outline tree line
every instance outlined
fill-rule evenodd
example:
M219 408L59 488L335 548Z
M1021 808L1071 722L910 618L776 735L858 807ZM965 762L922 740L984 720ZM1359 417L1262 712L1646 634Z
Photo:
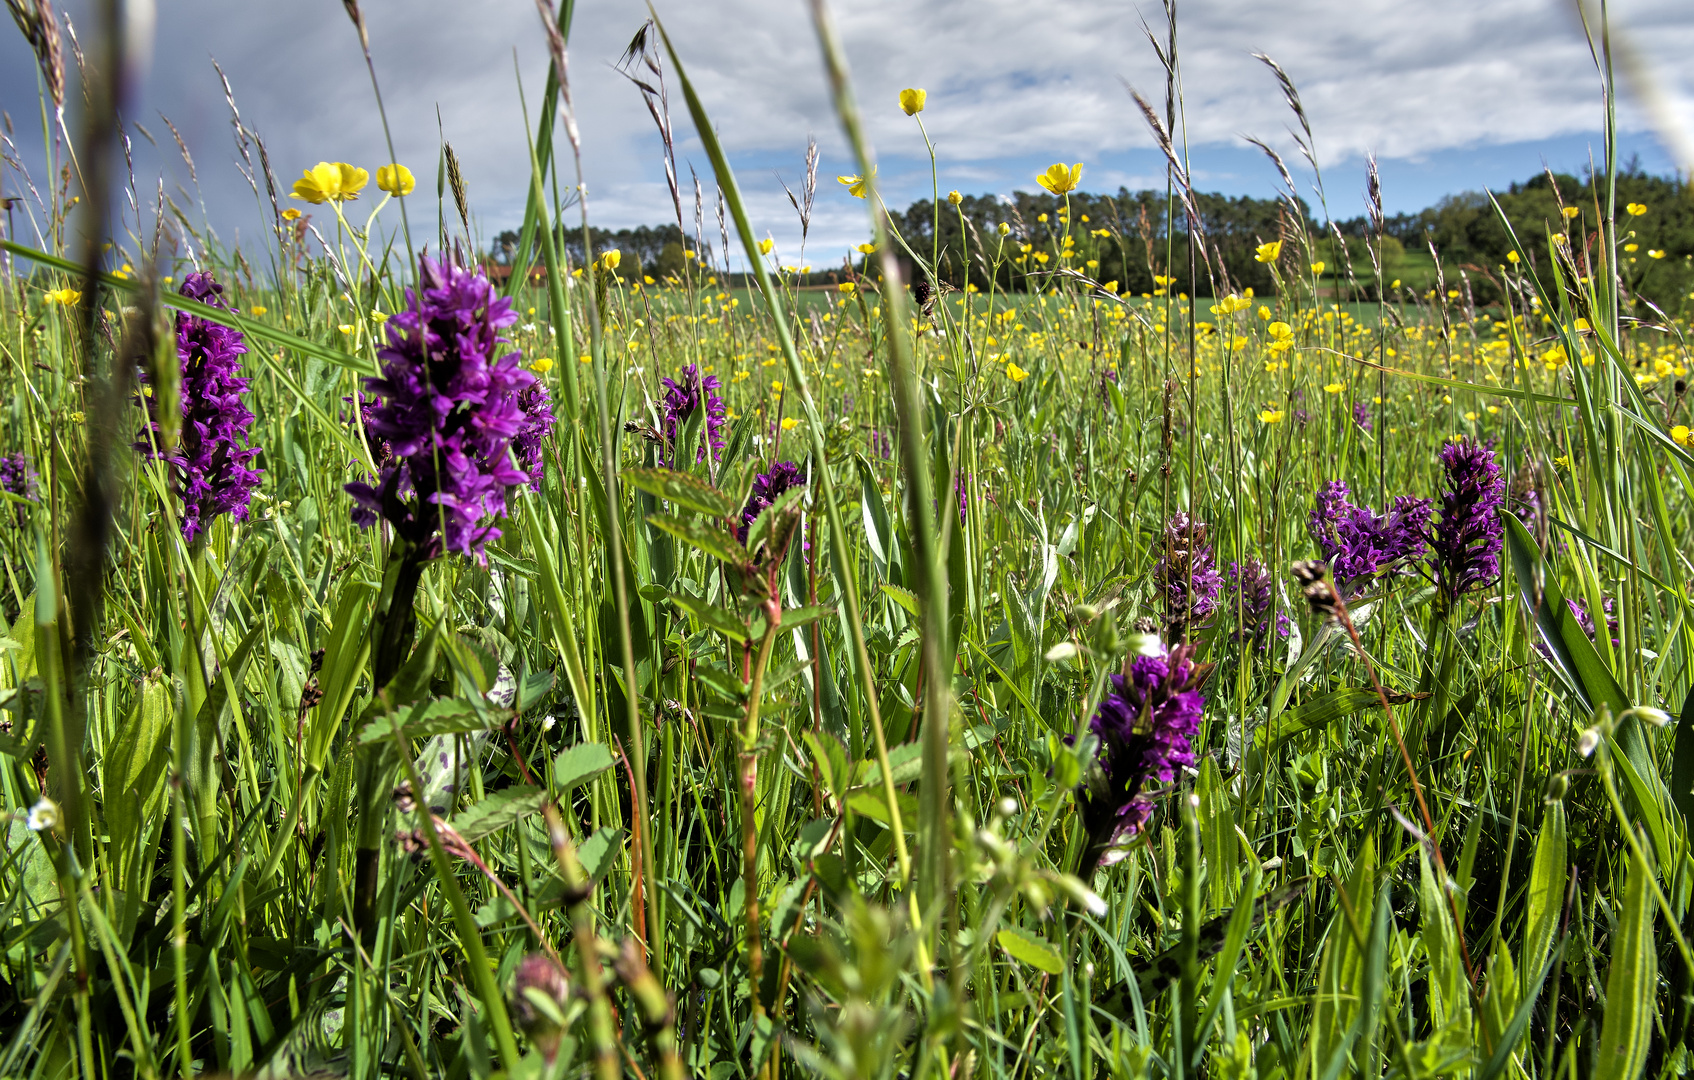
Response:
M1204 243L1195 246L1184 204L1164 191L1119 189L1115 194L1072 192L1067 199L1044 192L968 195L936 204L925 198L890 216L890 224L947 286L1022 291L1043 287L1067 269L1130 293L1188 292L1198 295L1276 291L1271 265L1258 259L1261 244L1282 241L1278 267L1282 275L1310 273L1310 259L1323 262L1322 287L1335 298L1375 299L1377 284L1369 248L1377 245L1367 216L1325 223L1306 202L1198 192L1192 197ZM1499 299L1500 269L1513 251L1532 269L1547 269L1549 233L1569 229L1585 268L1600 265L1599 214L1605 212L1605 180L1545 172L1500 191L1457 193L1424 210L1385 217L1379 254L1390 295L1434 287L1438 252L1442 279L1455 288L1462 282L1479 304ZM1694 193L1685 177L1651 175L1633 163L1615 178L1620 267L1628 292L1661 308L1676 308L1694 286ZM619 276L660 280L681 273L700 240L669 224L609 230L592 228L587 251L579 228L560 230L559 244L574 266L613 248L620 251ZM825 284L861 272L866 257L855 254L850 264L814 267L804 283ZM518 251L519 234L508 230L495 237L490 260L508 264ZM1310 240L1309 252L1295 241L1302 233Z

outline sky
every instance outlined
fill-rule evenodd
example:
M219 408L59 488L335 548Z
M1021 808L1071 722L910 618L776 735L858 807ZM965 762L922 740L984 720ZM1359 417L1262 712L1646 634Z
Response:
M1300 166L1289 129L1294 120L1271 73L1252 54L1272 55L1297 85L1312 129L1330 214L1343 219L1362 213L1365 154L1378 156L1387 211L1415 211L1450 194L1521 181L1544 166L1575 173L1601 157L1602 88L1574 2L1555 0L1183 0L1176 20L1187 140L1195 187L1235 195L1274 196L1276 171L1242 136L1263 138ZM856 0L834 6L890 206L956 188L973 195L1037 189L1033 177L1054 161L1083 162L1085 190L1163 187L1164 164L1125 87L1161 102L1166 78L1142 22L1165 34L1162 9L1115 0ZM388 156L357 36L339 0L157 0L150 62L130 93L138 188L154 192L159 180L194 222L207 221L226 244L262 234L267 218L240 171L227 102L212 61L222 64L244 122L263 138L283 189L318 160L345 160L375 170ZM477 228L485 239L520 222L529 171L521 90L534 117L549 63L534 0L362 0L398 158L419 176L407 212L431 226L436 217L436 165L443 136L461 159ZM817 202L804 262L829 264L866 237L866 208L834 179L853 170L836 123L806 0L654 0L729 155L760 235L773 236L784 261L801 262L799 221L781 186L800 187L808 136L822 147ZM592 222L606 228L674 221L655 128L637 91L615 65L647 13L643 0L577 0L568 56ZM1685 0L1614 0L1611 23L1625 67L1618 113L1622 155L1659 174L1694 165L1694 3ZM20 34L0 23L0 105L10 122L11 149L40 187L45 181L36 65ZM706 189L708 232L716 233L710 168L683 105L675 69L667 69L688 228L693 229L691 166ZM922 119L936 155L935 180L919 123L900 112L898 92L909 85L929 93ZM96 33L86 0L61 0L85 46ZM161 117L174 123L194 161L194 181ZM1302 194L1315 203L1310 167L1294 168ZM5 169L4 195L22 190L16 170ZM20 240L31 240L28 224L14 216Z

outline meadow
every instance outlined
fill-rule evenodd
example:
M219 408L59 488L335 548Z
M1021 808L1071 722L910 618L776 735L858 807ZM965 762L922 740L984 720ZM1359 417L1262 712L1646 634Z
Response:
M1189 231L1157 250L1070 209L1086 165L1057 164L1036 180L1057 202L1048 221L958 230L989 285L946 286L939 235L907 235L881 207L861 109L925 114L923 91L860 103L825 4L812 9L854 176L808 177L793 206L808 226L816 199L864 200L864 255L831 287L805 289L746 205L686 68L688 46L647 25L623 62L653 103L671 167L670 102L710 160L725 223L658 277L593 244L565 66L570 5L543 14L555 65L533 108L530 203L509 276L491 275L449 146L431 200L424 163L278 163L236 116L265 240L238 250L120 174L113 81L65 64L43 3L11 5L42 62L43 147L69 164L72 133L49 120L69 81L91 102L75 151L82 198L8 174L15 209L0 268L0 348L10 389L0 430L0 608L0 1077L979 1077L1630 1077L1686 1074L1694 1035L1694 699L1687 309L1642 301L1617 271L1634 228L1685 209L1616 199L1612 161L1531 235L1513 229L1481 299L1431 259L1398 295L1385 278L1380 204L1338 278L1328 223L1310 217L1281 158L1283 212L1250 249L1272 289L1232 289L1185 180L1179 91L1140 110L1170 160L1166 213ZM1092 276L1094 242L1147 253L1145 292ZM931 211L960 213L939 165ZM1272 68L1303 135L1298 89Z

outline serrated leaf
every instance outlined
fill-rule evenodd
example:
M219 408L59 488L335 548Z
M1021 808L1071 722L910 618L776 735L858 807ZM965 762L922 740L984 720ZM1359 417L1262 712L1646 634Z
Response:
M619 476L629 485L656 497L713 517L726 518L735 516L740 508L734 497L717 489L698 477L665 468L637 468L620 470Z
M465 699L449 698L418 703L405 713L387 713L375 711L381 706L373 706L371 721L360 730L359 741L361 745L390 739L398 728L408 738L419 738L442 734L458 734L484 731L490 726L486 716Z
M834 609L826 606L809 605L789 609L781 613L781 629L786 630L800 629L820 619L834 614Z
M556 756L554 764L554 780L561 793L567 793L613 767L615 760L611 750L604 743L586 742L565 749Z
M789 536L798 518L797 505L807 494L806 487L794 487L785 491L760 512L748 529L745 546L748 551L758 551L762 544L786 548Z
M887 805L883 788L878 786L857 788L849 792L844 800L847 808L886 827L892 826L892 818ZM918 813L916 797L908 793L896 792L896 798L902 821L902 829L909 834L914 831Z
M555 682L554 673L549 670L529 673L520 682L516 702L519 711L525 711L532 707L551 690Z
M694 667L694 674L697 680L723 697L735 702L744 702L750 688L738 678L724 670L713 665L701 664Z
M919 601L915 593L901 587L883 583L880 587L883 593L893 600L914 617L920 617L921 613Z
M1312 698L1285 712L1272 724L1260 727L1254 734L1256 743L1276 745L1303 732L1323 727L1360 711L1381 705L1376 689L1352 687L1333 691ZM1386 695L1390 704L1400 704L1429 697L1427 693L1390 693Z
M745 623L737 616L705 601L683 593L671 593L668 599L692 615L708 628L722 633L737 643L743 643L749 640L749 632Z
M736 566L745 565L750 559L747 549L740 545L733 534L723 524L695 518L685 519L663 514L653 514L647 519L653 526L711 557Z
M1052 975L1061 974L1064 966L1062 957L1047 941L1019 928L1008 927L1000 930L996 935L996 941L1007 953L1020 962Z
M579 861L590 878L598 881L611 869L621 849L622 829L606 825L579 844L577 853Z
M456 816L452 823L456 831L467 841L473 842L489 835L531 813L538 812L547 801L547 793L542 788L524 785L495 792Z

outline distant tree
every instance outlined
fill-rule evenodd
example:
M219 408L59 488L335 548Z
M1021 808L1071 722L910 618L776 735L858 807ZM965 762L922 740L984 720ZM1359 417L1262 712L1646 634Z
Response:
M502 265L510 265L516 254L520 240L520 236L516 231L508 229L499 233L495 236L490 254L495 262Z
M1569 227L1585 272L1599 266L1604 252L1598 223L1606 208L1605 182L1564 174L1543 173L1494 193L1464 191L1414 214L1399 214L1385 220L1385 233L1411 250L1426 251L1433 244L1450 276L1465 272L1480 303L1499 299L1496 275L1512 250L1550 286L1548 271L1549 237L1566 226L1561 207L1575 207L1579 213ZM1653 176L1634 163L1616 176L1617 237L1623 247L1619 268L1627 295L1666 308L1675 308L1694 286L1694 191L1685 178ZM1338 225L1347 236L1366 236L1369 223L1360 217ZM1646 209L1634 216L1626 208L1632 204ZM1511 227L1510 233L1501 221L1502 214Z
M669 275L679 275L683 272L686 262L682 242L672 239L665 244L652 264L650 272L655 278L660 280Z

